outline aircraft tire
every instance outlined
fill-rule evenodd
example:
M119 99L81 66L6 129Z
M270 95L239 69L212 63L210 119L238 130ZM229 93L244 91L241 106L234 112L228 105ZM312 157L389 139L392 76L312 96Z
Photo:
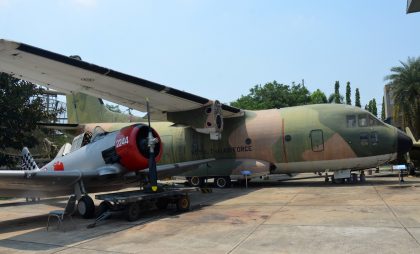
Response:
M80 215L84 218L91 218L94 216L95 212L95 206L93 200L87 195L83 195L79 200L77 206L77 210Z
M181 212L188 211L190 208L190 200L188 196L184 195L177 200L176 205L177 210Z
M139 219L141 212L140 206L139 203L129 203L125 208L124 213L124 217L125 217L127 221L134 221Z
M190 186L195 187L202 187L204 183L204 179L203 177L193 176L194 177L189 177L188 180L188 184L189 182Z
M216 177L214 181L215 184L217 188L226 188L230 187L231 181L230 177Z

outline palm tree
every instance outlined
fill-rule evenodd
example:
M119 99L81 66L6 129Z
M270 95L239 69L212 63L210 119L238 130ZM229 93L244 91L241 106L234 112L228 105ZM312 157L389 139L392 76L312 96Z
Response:
M385 80L388 80L392 91L394 103L394 119L398 119L398 116L402 116L402 127L410 127L418 136L420 133L420 57L414 58L409 57L406 63L400 61L401 66L392 67L391 70L393 73L385 77Z

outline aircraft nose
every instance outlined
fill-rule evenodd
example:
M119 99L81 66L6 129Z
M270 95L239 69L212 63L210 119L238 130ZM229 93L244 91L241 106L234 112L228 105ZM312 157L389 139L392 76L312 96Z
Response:
M404 154L408 152L411 148L413 144L413 142L410 137L406 135L406 134L399 130L397 132L397 150L398 154Z

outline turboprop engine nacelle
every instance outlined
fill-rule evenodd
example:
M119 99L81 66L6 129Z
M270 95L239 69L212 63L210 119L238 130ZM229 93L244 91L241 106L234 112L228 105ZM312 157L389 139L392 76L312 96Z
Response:
M119 158L119 163L127 169L131 171L135 171L143 169L148 168L148 163L150 151L148 145L148 137L149 127L146 125L139 124L126 127L120 130L117 134L115 138L115 151ZM152 129L152 133L154 138L158 141L154 148L154 154L156 162L159 161L162 155L162 146L160 137L154 129Z
M223 128L222 104L217 100L206 106L193 110L178 112L168 112L167 117L168 121L186 125L190 126L198 132L210 135L210 139L215 140L221 139L221 135Z

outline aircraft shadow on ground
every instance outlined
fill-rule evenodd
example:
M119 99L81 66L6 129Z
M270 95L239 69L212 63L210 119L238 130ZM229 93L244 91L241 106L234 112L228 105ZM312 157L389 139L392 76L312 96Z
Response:
M76 246L101 236L106 235L129 229L133 227L143 227L149 223L167 218L176 219L181 215L172 203L168 209L163 211L155 209L148 210L143 212L141 217L138 221L128 222L123 218L122 213L116 214L104 222L98 223L96 227L87 229L87 226L95 221L92 219L87 220L74 215L72 224L70 221L65 222L63 230L56 229L57 222L53 219L51 230L46 232L47 214L16 219L9 220L0 222L0 236L6 233L13 234L13 236L3 238L0 242L0 247L18 250L40 251L57 250L71 246ZM232 189L214 189L213 193L193 193L191 196L192 203L190 212L198 211L206 207L211 206L223 201L249 194L264 188L294 188L292 187L323 188L340 187L347 188L370 185L375 186L382 186L398 184L398 178L394 177L375 179L375 177L369 177L366 183L354 183L334 184L330 182L326 183L321 178L302 181L288 181L250 182L247 189L243 186L234 185ZM412 178L406 183L410 186L420 184L420 179ZM66 202L57 202L56 206L64 208Z
M41 251L58 250L67 246L76 246L101 236L110 234L129 229L133 227L143 227L149 223L167 218L176 219L183 213L178 212L175 205L171 204L166 210L151 209L143 212L141 217L138 221L130 222L125 220L122 213L114 213L111 218L99 223L93 228L87 228L88 225L93 223L95 219L83 219L77 215L73 216L73 223L69 220L65 221L63 228L58 229L56 220L52 219L50 228L50 232L46 230L46 226L48 215L46 214L15 219L0 222L0 236L3 234L11 234L11 237L1 237L0 243L0 247L17 250ZM248 194L262 188L256 187L246 189L240 187L236 189L216 190L212 193L194 193L190 196L192 201L190 212L194 212L222 201ZM65 203L61 202L58 206L64 209Z
M68 199L68 197L58 197L60 198L56 198L42 199L39 201L18 202L13 202L0 204L0 208L4 207L19 206L30 206L36 204L49 204L54 206L61 207L62 205L61 206L62 201L64 201Z

